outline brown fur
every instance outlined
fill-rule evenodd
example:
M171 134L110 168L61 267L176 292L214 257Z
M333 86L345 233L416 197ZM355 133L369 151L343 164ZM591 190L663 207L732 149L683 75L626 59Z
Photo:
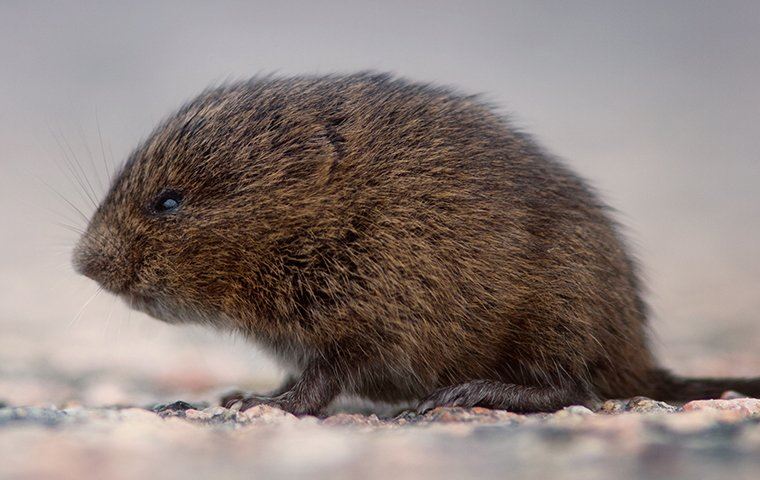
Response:
M251 397L248 403L269 402L298 413L317 412L342 391L382 401L429 399L427 404L485 405L522 410L549 410L597 398L670 395L675 378L657 369L647 343L647 312L633 263L604 204L581 179L510 126L476 97L376 74L364 73L347 76L260 78L208 90L171 116L133 153L94 216L74 255L76 267L137 308L168 322L200 322L240 332L273 352L301 379L275 397ZM155 213L153 203L168 189L182 194L181 208L169 214Z

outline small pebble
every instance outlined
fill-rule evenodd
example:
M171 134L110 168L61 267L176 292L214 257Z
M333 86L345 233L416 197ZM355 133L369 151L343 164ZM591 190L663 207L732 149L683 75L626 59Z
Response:
M203 412L207 414L211 417L215 417L224 415L224 414L227 410L226 408L219 406L214 406L212 407L208 407L204 409L203 408Z
M207 421L211 419L211 415L210 415L204 411L193 409L189 409L185 411L185 416L188 420L199 421Z
M604 402L601 406L599 410L600 413L611 414L615 414L624 412L628 403L628 400L611 399Z
M720 399L712 400L699 400L688 402L683 406L683 410L688 412L695 411L730 411L742 417L756 417L760 416L760 399L744 398L727 400Z
M285 421L289 421L298 420L298 417L282 410L268 405L256 405L239 414L249 421L252 421L256 423L279 423Z
M153 407L152 410L157 413L174 412L184 412L191 409L197 409L196 406L184 401L180 400L169 404L160 404Z
M645 397L634 397L628 401L625 411L640 413L664 413L662 412L672 413L678 411L678 408L665 402L658 401Z
M340 413L326 418L320 422L324 425L337 426L378 426L384 423L374 414L368 416L359 414L346 414Z
M745 398L747 398L747 396L743 394L736 391L731 390L727 390L729 391L725 391L721 396L721 399L726 400Z
M565 412L568 414L581 416L596 415L593 411L586 407L581 405L573 405L565 408L556 413Z

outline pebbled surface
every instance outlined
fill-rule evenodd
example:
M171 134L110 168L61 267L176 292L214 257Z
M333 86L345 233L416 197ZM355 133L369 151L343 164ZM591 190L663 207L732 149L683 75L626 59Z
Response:
M760 468L760 401L745 399L693 402L682 407L642 398L605 402L596 413L582 407L572 407L551 415L524 415L484 409L435 409L421 416L398 407L379 408L348 399L333 406L327 418L296 417L272 408L256 407L244 412L218 407L219 399L237 388L266 393L280 382L277 372L243 342L220 338L217 333L175 328L144 319L131 328L124 323L119 334L108 341L99 328L75 328L67 332L51 328L31 331L30 325L0 321L0 479L116 479L155 478L184 480L218 478L244 479L257 478L278 479L307 478L376 480L494 478L606 480L651 479L755 479ZM758 356L748 353L706 353L698 348L685 348L677 361L668 364L681 374L752 375L760 371Z
M0 478L55 478L59 479L160 477L170 479L213 478L359 478L366 479L409 478L504 478L623 479L646 478L755 479L760 465L760 400L734 399L688 403L682 408L642 398L629 400L606 402L597 413L576 405L553 414L525 415L485 409L438 408L421 415L407 411L394 417L379 417L375 414L339 413L324 418L308 417L299 418L267 406L256 406L244 412L198 402L181 401L142 407L95 408L72 405L65 407L0 407Z
M76 343L62 342L56 331L41 330L35 338L0 323L0 479L116 479L155 478L183 480L217 478L245 479L256 478L279 479L306 478L378 480L492 478L607 480L648 479L687 479L754 480L760 470L760 400L734 398L729 392L725 400L693 402L681 407L643 398L605 402L596 413L578 405L550 415L524 415L484 409L435 409L422 416L399 407L367 406L348 398L334 406L326 418L299 418L269 407L255 407L245 412L218 407L219 399L236 388L263 393L277 386L277 372L248 354L249 346L219 341L212 331L207 339L146 321L142 337L124 333L111 343L98 342L99 333L81 328L72 332L85 337ZM706 355L692 349L674 366L678 372L722 375L752 374L760 371L756 355ZM235 385L249 379L251 384Z

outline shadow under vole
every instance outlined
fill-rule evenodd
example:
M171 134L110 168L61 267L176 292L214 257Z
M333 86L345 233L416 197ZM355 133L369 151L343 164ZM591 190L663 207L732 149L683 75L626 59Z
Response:
M484 406L524 412L554 410L570 404L641 395L667 400L715 397L728 388L759 396L760 382L753 380L684 380L658 368L647 343L647 311L634 265L605 206L580 177L513 128L477 98L436 86L414 83L380 74L362 73L342 76L263 77L207 90L162 123L130 157L93 217L74 254L75 268L140 310L170 323L197 322L237 331L269 350L292 374L292 379L271 395L228 398L248 406L265 402L298 414L319 412L342 392L381 402L418 402L423 410L439 405Z

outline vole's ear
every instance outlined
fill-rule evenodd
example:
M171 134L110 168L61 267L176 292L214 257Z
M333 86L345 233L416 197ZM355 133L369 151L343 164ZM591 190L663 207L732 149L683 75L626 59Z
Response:
M316 171L318 181L322 184L329 183L336 171L341 168L341 163L345 160L346 154L346 140L342 132L347 119L341 117L333 117L326 120L322 125L323 129L323 133L318 136L322 144L325 151L325 156L320 163Z
M346 140L341 131L346 119L339 117L319 121L309 126L301 132L307 140L298 142L298 153L291 155L300 157L298 161L291 164L289 173L308 179L317 186L323 186L330 183L337 171L341 168L346 156Z

